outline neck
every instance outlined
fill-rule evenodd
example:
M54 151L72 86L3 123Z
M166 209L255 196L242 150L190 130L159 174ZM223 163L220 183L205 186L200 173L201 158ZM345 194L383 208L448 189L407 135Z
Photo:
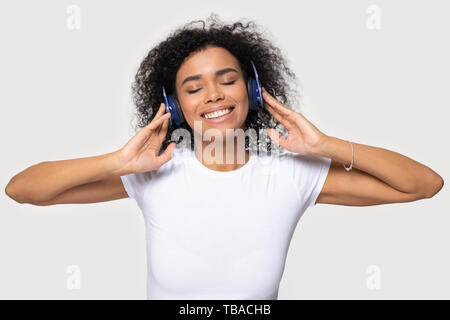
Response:
M195 148L195 155L199 162L200 162L206 167L212 170L219 171L232 171L238 169L246 164L249 160L250 156L249 151L245 151L245 136L237 136L230 134L231 135L213 136L211 141L205 141L198 134L194 140Z

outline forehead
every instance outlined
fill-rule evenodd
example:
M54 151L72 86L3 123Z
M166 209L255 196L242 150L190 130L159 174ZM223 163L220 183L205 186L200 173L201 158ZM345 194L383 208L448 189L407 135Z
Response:
M228 67L232 67L241 72L238 60L226 49L219 47L208 47L206 49L193 53L185 59L178 70L176 76L176 81L177 85L180 85L184 78L190 76L200 74L206 77L213 77L216 71Z

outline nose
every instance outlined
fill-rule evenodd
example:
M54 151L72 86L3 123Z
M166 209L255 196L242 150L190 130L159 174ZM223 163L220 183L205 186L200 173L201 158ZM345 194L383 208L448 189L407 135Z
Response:
M210 101L214 102L221 99L223 100L224 98L224 96L221 90L217 88L218 87L214 84L210 84L212 85L209 85L207 90L205 99L204 103L206 104L210 102Z

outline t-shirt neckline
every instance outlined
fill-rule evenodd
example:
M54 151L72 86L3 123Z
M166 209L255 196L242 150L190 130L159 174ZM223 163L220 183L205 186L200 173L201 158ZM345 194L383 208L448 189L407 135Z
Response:
M218 177L226 177L242 173L248 170L253 163L254 161L256 156L253 151L249 151L249 160L244 165L237 169L230 171L218 171L210 169L202 164L197 158L195 155L195 150L191 150L191 160L193 163L195 167L196 167L204 173Z

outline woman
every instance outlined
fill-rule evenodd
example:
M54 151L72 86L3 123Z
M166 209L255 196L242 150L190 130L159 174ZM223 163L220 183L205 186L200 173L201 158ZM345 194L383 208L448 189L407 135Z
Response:
M100 156L60 161L43 162L30 167L13 177L6 188L6 193L17 202L43 206L64 203L89 203L114 200L129 197L136 200L145 217L147 240L147 299L276 299L291 238L298 221L306 209L318 203L359 206L412 201L431 197L443 187L443 179L431 169L411 159L389 150L346 141L325 134L299 113L288 107L287 76L294 78L280 52L248 24L221 25L215 22L208 28L192 28L188 25L179 29L149 52L139 68L133 88L140 130L119 150ZM263 100L252 100L247 80L257 76L264 88ZM178 101L181 113L174 117L174 109L165 93ZM280 135L276 129L287 130L287 139ZM263 138L266 131L269 137L269 146ZM181 145L175 149L176 144L169 137ZM280 152L273 152L278 145Z

